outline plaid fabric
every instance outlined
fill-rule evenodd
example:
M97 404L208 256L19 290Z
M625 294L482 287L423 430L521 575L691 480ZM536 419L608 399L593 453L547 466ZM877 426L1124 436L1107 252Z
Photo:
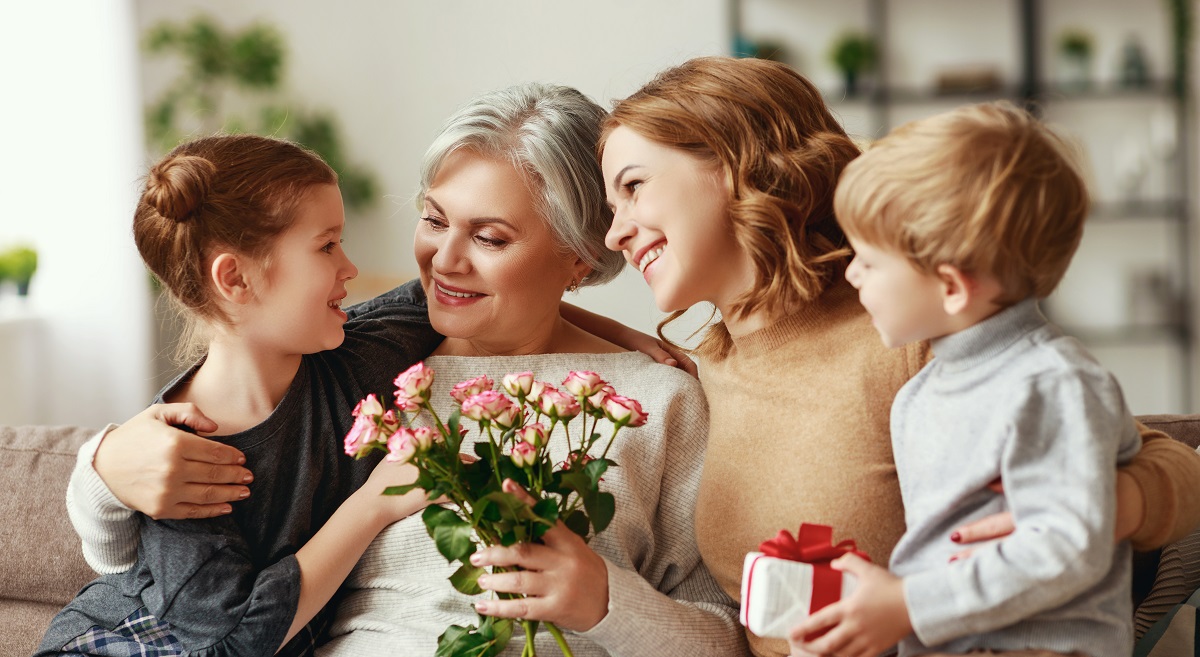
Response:
M133 613L111 630L96 626L66 645L61 650L60 655L92 655L106 657L163 657L183 655L185 651L179 641L172 635L170 626L151 615L144 607Z
M296 634L274 657L312 657L315 653L316 646L328 640L327 633L332 620L332 614L323 612L319 614Z

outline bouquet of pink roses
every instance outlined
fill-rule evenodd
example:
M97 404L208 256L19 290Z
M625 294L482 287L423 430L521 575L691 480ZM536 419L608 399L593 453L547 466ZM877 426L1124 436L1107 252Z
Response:
M606 469L617 465L606 457L616 436L625 427L640 427L647 419L638 401L620 395L594 372L571 371L559 389L535 379L531 371L504 376L500 391L483 375L454 385L450 393L458 405L443 422L429 401L434 372L421 362L397 376L393 408L388 408L372 393L354 408L355 423L345 439L345 452L359 457L374 450L387 450L387 460L412 462L420 474L412 485L387 488L387 494L403 494L420 487L433 499L445 497L453 506L430 505L422 515L426 529L447 561L462 563L449 580L456 589L471 596L483 592L476 582L483 570L467 561L478 545L510 545L520 542L536 542L560 520L583 539L605 530L616 512L613 494L601 491L599 485ZM498 655L508 643L514 629L512 620L481 616L479 626L452 626L438 639L437 657ZM464 418L477 424L482 440L474 444L475 460L459 456L467 430L461 426ZM566 460L556 465L550 459L548 445L559 429L569 451ZM504 480L510 478L525 488L536 503L530 506L501 488ZM536 656L534 640L539 622L519 621L526 637L524 656ZM591 454L602 440L597 425L605 418L613 428L598 457ZM566 656L572 654L560 630L551 623L544 624ZM429 426L413 426L412 419L426 413Z

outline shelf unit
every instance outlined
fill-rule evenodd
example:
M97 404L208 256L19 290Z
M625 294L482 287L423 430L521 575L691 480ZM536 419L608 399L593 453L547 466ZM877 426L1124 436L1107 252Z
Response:
M984 3L979 0L852 0L833 4L816 0L730 0L727 6L735 53L753 42L770 42L784 60L815 81L853 135L875 139L901 123L965 103L1012 99L1079 139L1090 158L1094 203L1083 243L1060 289L1044 306L1055 321L1086 344L1122 381L1136 413L1195 411L1192 388L1194 352L1191 212L1189 194L1193 130L1186 72L1172 72L1175 33L1164 2L1150 8L1118 1L1014 0ZM1077 27L1112 38L1129 29L1152 30L1153 39L1142 39L1142 45L1157 48L1159 76L1133 88L1103 81L1068 90L1055 79L1051 28ZM872 82L857 97L847 97L831 65L823 66L829 41L848 28L867 33L874 41L879 55ZM937 64L982 62L996 70L1003 84L975 92L942 93L909 71L924 66L927 80ZM1159 143L1156 155L1147 130L1174 136L1170 144ZM1137 146L1137 155L1122 159L1122 144ZM1140 160L1142 176L1126 163ZM1151 289L1158 293L1155 303L1146 303ZM808 57L798 54L799 47L808 47ZM1152 386L1140 385L1158 375ZM1140 388L1144 399L1133 403Z

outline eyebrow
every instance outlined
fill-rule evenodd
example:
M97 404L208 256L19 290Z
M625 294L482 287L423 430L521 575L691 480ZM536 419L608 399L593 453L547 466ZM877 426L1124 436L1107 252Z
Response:
M314 241L320 241L336 235L342 231L343 226L339 224L340 225L333 225L323 230L314 236Z
M613 178L611 183L613 188L619 188L621 181L627 172L629 172L631 169L640 168L644 165L636 164L630 164L621 169Z
M516 227L506 219L499 217L485 217L470 218L467 221L469 225L474 226L484 224L500 224L516 231ZM424 200L434 207L440 213L444 215L447 213L437 201L426 193Z

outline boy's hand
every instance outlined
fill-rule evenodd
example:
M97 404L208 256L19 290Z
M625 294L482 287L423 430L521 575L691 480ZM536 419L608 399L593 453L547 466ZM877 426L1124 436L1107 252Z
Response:
M902 580L883 568L866 561L853 554L847 554L830 563L834 569L853 574L858 578L858 585L850 597L821 609L791 630L788 640L794 654L810 653L843 657L876 657L910 634L912 629L903 594Z

